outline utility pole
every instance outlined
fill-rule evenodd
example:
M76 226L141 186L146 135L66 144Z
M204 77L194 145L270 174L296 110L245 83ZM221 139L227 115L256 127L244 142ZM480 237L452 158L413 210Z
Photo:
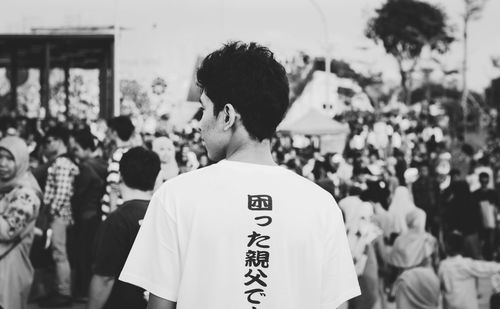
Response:
M114 45L113 68L114 66L113 75L113 83L114 89L113 94L114 92L113 99L113 116L119 116L121 107L120 106L120 78L119 73L120 69L119 65L120 53L120 28L119 19L118 4L118 0L114 0L114 25L113 29L114 39Z
M325 56L324 54L325 62L325 97L326 103L325 101L326 106L331 107L330 102L330 85L329 81L331 73L331 64L330 47L329 36L328 25L326 17L322 9L315 0L309 0L315 8L319 14L323 26L324 42L325 46L324 47Z

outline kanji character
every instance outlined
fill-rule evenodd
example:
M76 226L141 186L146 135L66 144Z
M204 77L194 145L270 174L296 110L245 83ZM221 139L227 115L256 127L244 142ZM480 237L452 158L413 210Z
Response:
M266 278L267 278L267 276L262 270L258 269L257 268L258 274L254 275L252 275L252 269L249 269L246 275L245 274L245 278L249 277L250 279L249 281L244 284L247 286L255 282L261 285L262 286L266 287L267 285L264 281L260 279L261 277Z
M268 195L248 195L248 209L253 210L272 210L272 197Z
M260 266L264 268L268 268L269 264L269 255L270 255L268 251L258 251L248 250L246 253L245 266L252 267L258 267Z

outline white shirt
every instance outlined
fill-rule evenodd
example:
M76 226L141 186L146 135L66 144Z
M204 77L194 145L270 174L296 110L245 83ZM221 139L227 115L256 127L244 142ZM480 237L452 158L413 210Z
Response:
M491 277L496 273L500 272L500 264L498 263L475 260L458 255L454 257L448 258L441 262L438 273L443 287L445 309L479 309L477 292L476 279L482 277Z
M283 168L223 160L217 164L179 176L166 182L153 196L141 228L121 274L120 280L139 286L160 297L177 303L177 309L268 308L302 308L334 309L347 300L360 294L359 287L340 210L331 195L312 182ZM251 242L255 232L264 238ZM253 253L260 254L261 260L256 262Z

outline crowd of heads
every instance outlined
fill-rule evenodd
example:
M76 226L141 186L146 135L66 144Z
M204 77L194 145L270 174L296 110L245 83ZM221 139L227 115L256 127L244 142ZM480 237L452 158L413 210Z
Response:
M196 76L201 92L201 113L179 130L158 126L155 133L144 132L127 116L114 117L106 121L104 127L101 121L88 122L80 121L58 123L52 119L44 120L8 116L0 118L0 139L7 136L19 136L26 141L29 152L31 169L35 169L61 155L66 154L77 163L93 158L99 158L106 162L111 160L115 150L126 145L129 150L121 157L119 169L123 183L129 188L145 191L153 191L158 183L157 177L166 166L162 181L178 174L204 167L225 157L229 142L242 131L258 143L269 139L271 152L276 163L319 184L339 201L349 196L358 196L364 201L390 212L393 204L414 204L424 210L420 213L410 212L400 218L408 230L427 230L440 240L445 239L447 245L439 241L441 255L467 254L463 239L473 232L479 232L483 228L480 223L472 223L471 214L479 214L472 192L482 189L497 190L485 197L498 208L500 185L500 145L494 137L488 137L482 147L474 147L466 142L463 137L449 130L446 117L432 115L425 106L418 112L402 113L400 109L376 113L352 112L337 116L336 120L349 124L350 131L336 152L325 151L322 147L322 138L317 136L299 137L275 132L289 108L289 87L285 70L277 61L270 50L254 43L246 44L236 42L228 44L207 56L201 64ZM7 160L9 154L0 148L0 160ZM491 259L497 257L490 247L485 254ZM169 116L165 116L159 124L168 123ZM400 235L405 229L395 231ZM484 257L480 254L474 258Z

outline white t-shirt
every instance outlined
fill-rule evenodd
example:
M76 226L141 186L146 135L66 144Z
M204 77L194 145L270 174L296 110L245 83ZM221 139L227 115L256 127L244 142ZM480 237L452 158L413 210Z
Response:
M266 308L334 309L347 300L360 294L359 287L340 209L331 195L312 182L281 167L277 167L224 160L214 165L178 176L168 181L154 194L140 230L119 279L138 286L160 297L177 303L177 309Z

